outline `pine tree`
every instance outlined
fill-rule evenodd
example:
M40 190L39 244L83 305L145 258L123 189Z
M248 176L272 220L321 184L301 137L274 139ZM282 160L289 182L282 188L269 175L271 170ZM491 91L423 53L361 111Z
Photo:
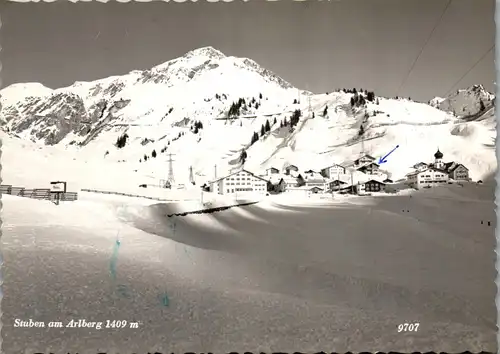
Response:
M152 153L152 157L155 158L156 158L157 154L155 150L153 150Z
M265 135L265 127L263 124L261 127L261 131L260 135L261 137Z
M283 128L283 121L280 121L280 128Z
M364 127L365 126L361 125L359 131L359 136L362 136L364 133Z
M325 106L323 113L323 115L325 118L328 112L328 106Z
M259 99L262 99L263 98L262 93L259 93Z
M273 125L277 123L277 120L275 116L273 123Z
M268 132L271 130L270 124L268 119L267 121L266 119L265 127L265 131Z
M240 160L242 164L244 164L247 158L247 152L244 150L243 149L240 155Z
M126 144L128 137L129 136L125 133L117 138L117 140L115 144L116 147L120 149L124 147Z

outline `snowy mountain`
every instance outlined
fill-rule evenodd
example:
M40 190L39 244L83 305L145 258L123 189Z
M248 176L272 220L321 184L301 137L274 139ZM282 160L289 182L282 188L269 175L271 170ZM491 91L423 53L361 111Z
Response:
M36 83L10 85L0 91L0 119L4 133L4 179L20 179L21 168L14 168L14 156L9 169L9 149L16 156L22 148L23 158L35 165L40 164L39 173L45 173L48 178L65 178L83 187L91 183L79 173L47 170L39 157L42 151L46 159L45 165L57 155L58 164L68 165L95 163L94 167L106 165L113 178L137 180L166 178L169 153L173 154L177 182L187 184L193 167L196 183L203 183L214 178L216 165L219 176L242 165L242 151L246 152L244 167L258 173L271 165L280 168L287 163L294 163L302 169L317 169L353 158L363 151L380 158L396 146L401 146L383 166L395 179L403 177L412 165L420 161L430 161L438 146L445 155L445 160L462 162L470 169L472 179L480 178L496 169L494 146L495 132L494 97L478 85L444 99L434 99L429 105L402 99L388 99L363 90L337 90L327 94L315 94L297 89L283 79L249 59L227 56L210 46L191 51L183 56L143 71L136 71L91 82L77 82L68 87L53 90ZM116 184L116 179L108 183Z
M432 106L444 111L449 112L459 117L464 118L480 115L493 108L495 103L495 96L492 94L486 91L482 85L474 85L466 89L457 90L456 92L448 97L444 98L437 97L429 102Z

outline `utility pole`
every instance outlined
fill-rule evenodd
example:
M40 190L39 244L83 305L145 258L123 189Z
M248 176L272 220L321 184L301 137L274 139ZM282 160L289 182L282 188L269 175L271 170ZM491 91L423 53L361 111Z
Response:
M313 115L311 103L311 95L309 95L308 100L309 109L309 113L312 119Z
M190 183L194 185L195 181L194 180L193 172L193 168L191 165L189 169L190 173L189 178L190 179Z
M355 190L354 192L353 176L353 173L351 169L350 173L351 177L351 190L354 195Z
M170 184L171 187L175 182L173 166L173 162L172 155L176 155L175 154L169 153L169 161L168 159L169 164L168 181Z

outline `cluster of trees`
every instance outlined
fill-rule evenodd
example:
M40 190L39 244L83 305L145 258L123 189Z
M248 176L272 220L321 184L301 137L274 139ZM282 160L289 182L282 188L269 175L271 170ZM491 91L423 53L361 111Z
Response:
M198 134L199 130L202 129L203 129L203 125L201 121L196 121L192 127L191 126L191 130L194 134Z
M233 117L237 116L241 114L241 110L244 109L253 107L257 110L260 106L260 101L259 101L254 97L252 97L247 104L245 98L239 98L238 102L233 102L230 107L228 111L228 117ZM259 97L259 99L262 99L262 95L260 92Z
M351 97L350 102L351 106L354 107L358 107L366 104L366 101L363 95L357 94L355 94L355 95Z
M254 132L251 139L251 144L249 145L252 145L259 140L259 138L265 135L266 133L271 131L271 125L269 121L270 120L266 120L265 124L261 125L260 133L260 137L258 132ZM274 118L273 123L274 126L277 122L276 118Z
M126 144L128 137L129 137L128 134L124 133L124 134L118 137L116 142L115 145L116 147L120 149L124 147Z
M227 98L226 94L222 94L222 95L217 94L216 93L215 98L219 100L223 99L227 99Z
M140 163L148 161L148 159L151 157L146 154L144 154L143 158L139 160ZM160 153L164 153L167 151L169 144L170 146L170 141L168 141L166 146L163 147L160 151ZM154 148L152 152L151 151L151 156L152 158L156 158L158 154ZM178 137L175 139L173 140L177 140L180 136L184 135L184 133L180 133Z
M296 126L297 125L299 121L301 116L302 116L302 113L300 109L296 109L293 113L291 117L290 118L290 125L292 128Z
M150 158L149 157L147 154L144 154L143 159L140 159L139 162L146 161ZM156 150L153 150L151 154L151 157L155 158L157 157L157 153Z
M252 107L252 104L256 110L257 109L258 109L260 105L260 103L256 101L255 97L252 97L252 99L247 106ZM261 97L261 94L260 95Z
M246 102L244 98L238 98L240 99L236 102L233 102L230 107L228 111L228 117L231 117L238 116L240 113L241 108L246 106Z

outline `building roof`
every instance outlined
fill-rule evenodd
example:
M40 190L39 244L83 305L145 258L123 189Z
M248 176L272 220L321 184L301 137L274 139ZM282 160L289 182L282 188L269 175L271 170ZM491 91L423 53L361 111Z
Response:
M357 160L362 159L360 158L366 157L372 160L377 160L374 157L368 154L363 154L359 155L356 159Z
M354 166L354 160L345 160L339 164L340 166L344 168L351 167L353 164Z
M346 184L348 183L338 179L331 179L333 180L328 180L327 183L334 183L336 182L342 184Z
M326 181L325 179L319 179L313 178L315 179L307 179L305 182L306 184L319 183L323 184L327 182Z
M440 152L439 147L437 151L434 155L434 157L437 159L441 159L443 158L443 154Z
M271 166L269 167L264 171L272 170L276 170L279 171L279 169L275 167Z
M340 167L345 169L345 167L340 164L334 163L332 164L327 166L321 169L322 171L332 167Z
M317 186L312 186L314 187L310 187L309 190L317 189L321 190L323 189Z
M428 164L424 162L418 162L417 164L413 165L413 168L417 168L419 166L427 166Z
M229 177L243 171L255 177L264 181L268 182L268 180L267 179L257 175L245 169L239 169L229 174L211 181L208 183L213 183Z
M363 183L364 184L371 182L373 182L384 185L387 184L383 182L375 179L371 179Z

